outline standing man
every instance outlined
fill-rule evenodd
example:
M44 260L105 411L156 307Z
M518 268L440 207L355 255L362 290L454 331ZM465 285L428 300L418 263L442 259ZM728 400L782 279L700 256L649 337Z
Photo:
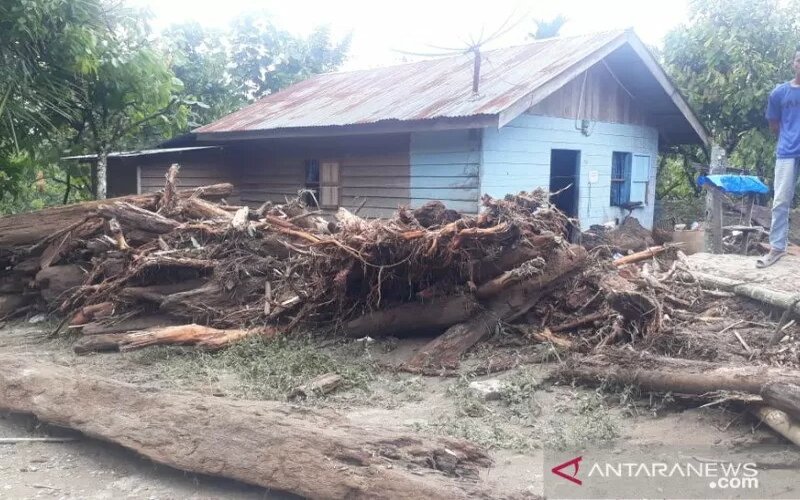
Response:
M772 265L785 255L788 241L789 223L789 212L795 191L800 160L800 46L794 54L793 67L795 76L793 80L778 85L769 96L766 115L771 130L778 135L777 156L774 173L774 195L770 236L770 253L758 259L756 266L760 268Z

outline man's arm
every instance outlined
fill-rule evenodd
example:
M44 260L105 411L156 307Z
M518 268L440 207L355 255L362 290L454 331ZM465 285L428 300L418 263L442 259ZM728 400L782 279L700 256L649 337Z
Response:
M779 94L779 86L771 92L768 98L767 107L765 115L769 123L769 127L772 132L776 134L780 134L781 105L781 97Z

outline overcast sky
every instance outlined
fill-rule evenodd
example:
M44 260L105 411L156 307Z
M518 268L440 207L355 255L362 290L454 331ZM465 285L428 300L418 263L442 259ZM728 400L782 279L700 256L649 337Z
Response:
M513 28L490 44L490 48L524 43L528 33L536 29L532 19L552 17L560 13L570 19L561 32L565 35L580 34L619 28L632 27L646 43L660 46L663 35L687 18L687 0L658 1L648 0L551 0L547 1L501 0L412 0L385 2L380 0L365 1L339 0L128 0L131 5L148 8L153 15L153 25L158 30L175 23L193 20L208 26L222 27L241 12L264 9L272 14L276 25L297 34L306 34L314 26L327 23L338 36L352 31L353 39L350 57L343 69L358 69L386 65L420 57L404 55L400 52L428 53L441 52L431 46L464 47L470 38L486 37L497 30L510 18Z

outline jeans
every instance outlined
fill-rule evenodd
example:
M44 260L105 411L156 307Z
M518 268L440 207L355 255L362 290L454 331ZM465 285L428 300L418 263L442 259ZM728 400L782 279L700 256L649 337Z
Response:
M770 234L770 245L773 250L784 251L787 246L789 227L789 212L793 199L798 176L798 165L800 158L778 158L775 165L774 180L774 196L772 212L772 220Z

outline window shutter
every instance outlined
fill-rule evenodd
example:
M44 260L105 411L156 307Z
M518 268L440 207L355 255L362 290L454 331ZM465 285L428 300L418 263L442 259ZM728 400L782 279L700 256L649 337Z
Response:
M322 162L320 169L320 204L321 208L337 208L339 204L340 167L338 162Z
M634 155L631 174L630 202L638 202L647 203L648 192L650 173L650 157L643 155Z

